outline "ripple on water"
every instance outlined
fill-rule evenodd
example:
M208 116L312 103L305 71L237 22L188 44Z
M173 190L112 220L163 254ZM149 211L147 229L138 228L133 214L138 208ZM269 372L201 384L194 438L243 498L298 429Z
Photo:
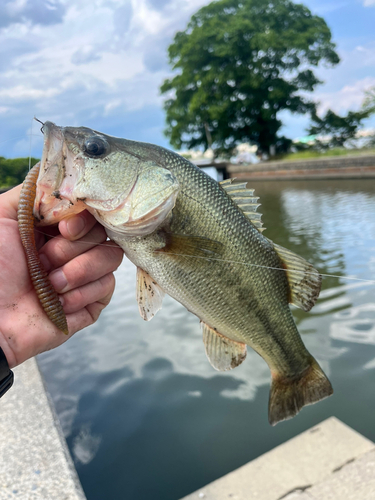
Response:
M310 314L293 310L305 344L331 378L335 391L334 397L303 411L296 418L271 430L267 422L266 409L270 376L266 363L249 348L246 362L229 373L216 373L206 358L198 319L169 297L165 297L163 308L151 322L144 322L139 315L135 292L135 266L125 259L116 273L116 290L111 303L104 311L96 324L75 336L59 349L43 354L40 359L85 489L89 498L122 498L125 490L130 498L180 498L197 488L196 480L204 484L237 467L301 431L333 414L359 429L368 414L368 437L372 439L375 403L368 395L375 368L375 288L373 284L346 282L338 278L325 278L319 301ZM308 182L301 189L298 182L284 183L263 183L266 201L257 187L268 223L266 236L300 254L324 273L356 276L374 280L375 258L375 196L365 181L355 193L354 182ZM145 482L151 490L144 491Z
M356 306L344 311L337 312L334 316L337 321L333 321L330 326L330 337L334 339L363 344L375 344L375 304L371 303Z

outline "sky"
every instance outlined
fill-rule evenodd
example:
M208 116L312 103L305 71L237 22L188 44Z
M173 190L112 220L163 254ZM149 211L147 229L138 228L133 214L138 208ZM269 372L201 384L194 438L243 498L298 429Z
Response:
M0 7L0 157L42 156L42 137L39 124L32 120L34 116L43 121L51 121L62 126L86 126L108 134L170 147L168 140L164 135L165 115L159 88L164 79L171 75L167 57L167 48L177 31L185 29L191 15L208 2L199 0L1 0ZM330 28L342 62L334 68L320 67L315 72L324 83L317 88L312 97L319 103L320 114L329 108L340 114L359 109L365 90L375 85L375 0L304 0L304 4L315 14L324 18ZM306 135L309 117L283 112L280 116L284 124L281 133L291 138ZM366 121L365 127L375 127L375 116Z

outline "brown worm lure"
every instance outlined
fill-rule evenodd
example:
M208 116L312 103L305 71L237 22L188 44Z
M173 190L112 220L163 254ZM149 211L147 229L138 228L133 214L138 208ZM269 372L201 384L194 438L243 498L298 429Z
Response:
M48 276L40 261L38 251L36 247L34 232L34 222L33 209L36 192L36 183L39 172L39 164L36 164L30 171L26 177L21 190L18 209L18 222L21 239L25 251L30 277L41 304L48 317L65 335L69 335L66 317L62 306L57 294L48 278Z

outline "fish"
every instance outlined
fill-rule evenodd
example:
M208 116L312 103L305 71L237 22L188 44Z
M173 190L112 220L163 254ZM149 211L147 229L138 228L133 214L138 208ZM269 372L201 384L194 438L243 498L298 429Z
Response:
M86 127L61 127L47 121L43 126L44 144L34 203L34 216L41 226L54 224L86 209L105 227L108 237L119 245L137 268L136 296L141 317L148 322L161 308L164 295L168 294L199 318L202 331L204 347L209 361L215 370L226 371L237 367L245 360L248 346L257 352L270 367L271 377L268 416L271 425L293 417L305 406L320 401L333 393L331 384L316 360L305 347L292 316L290 303L308 312L317 300L321 286L321 275L313 266L301 257L273 242L264 235L258 200L253 190L229 180L217 182L186 159L167 149L155 145L113 137Z

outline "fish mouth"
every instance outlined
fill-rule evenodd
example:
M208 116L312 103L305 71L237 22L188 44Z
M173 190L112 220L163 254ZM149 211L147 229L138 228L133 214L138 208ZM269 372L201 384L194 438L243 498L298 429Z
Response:
M38 225L43 225L43 226L56 224L63 219L69 218L75 214L80 212L87 207L83 207L78 210L77 204L74 204L67 199L61 198L60 192L56 191L49 193L37 188L37 197L35 201L33 213Z
M77 175L77 171L72 160L72 153L68 150L65 139L63 127L59 127L51 122L47 122L42 126L42 131L44 135L44 144L39 174L36 186L36 195L34 205L33 213L38 225L52 225L57 223L64 218L69 218L75 214L80 212L87 208L82 201L72 200L72 193Z

